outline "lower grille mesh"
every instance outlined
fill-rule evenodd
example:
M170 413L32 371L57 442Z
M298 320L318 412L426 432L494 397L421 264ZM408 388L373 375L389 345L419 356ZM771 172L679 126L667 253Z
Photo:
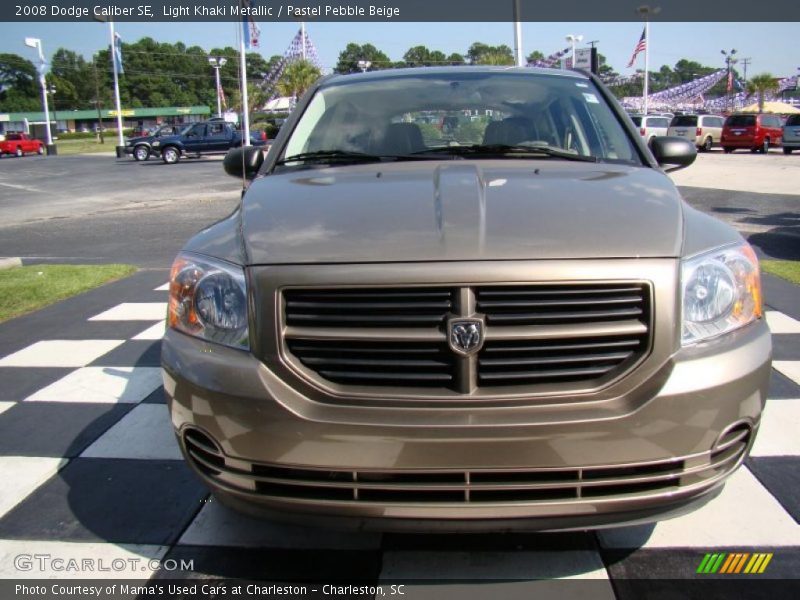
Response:
M467 504L580 500L584 498L625 498L653 492L675 491L685 486L706 482L728 473L739 464L748 446L752 432L749 426L732 434L712 451L685 459L614 466L553 469L477 470L462 471L458 470L358 471L298 468L252 463L227 458L208 436L193 429L186 430L183 439L189 459L202 474L225 486L267 497L354 503L390 503Z

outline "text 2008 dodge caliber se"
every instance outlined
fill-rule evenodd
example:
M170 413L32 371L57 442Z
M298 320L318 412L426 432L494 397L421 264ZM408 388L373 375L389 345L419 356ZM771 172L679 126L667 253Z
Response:
M173 422L187 461L223 503L252 514L348 527L434 531L585 528L655 520L683 513L713 497L745 457L754 440L767 391L772 343L764 320L757 258L735 230L687 206L659 165L686 166L695 159L693 144L677 138L656 138L651 154L607 90L595 78L576 72L529 69L460 67L398 70L325 78L303 97L266 157L256 148L234 151L226 157L226 171L253 179L236 212L190 239L172 267L168 329L163 345L164 380Z

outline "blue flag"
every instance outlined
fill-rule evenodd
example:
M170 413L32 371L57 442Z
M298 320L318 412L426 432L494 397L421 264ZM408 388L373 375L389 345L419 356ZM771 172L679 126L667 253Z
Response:
M115 56L116 65L117 71L120 74L124 73L123 67L122 56L122 40L120 35L115 32L114 34Z
M259 43L260 29L251 15L244 14L242 18L242 33L245 47L248 49L259 47ZM248 9L255 6L255 0L241 0L241 5L243 9Z

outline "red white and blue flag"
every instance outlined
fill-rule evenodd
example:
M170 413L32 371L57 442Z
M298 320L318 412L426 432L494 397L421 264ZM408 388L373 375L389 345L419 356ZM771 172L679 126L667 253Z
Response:
M259 47L260 29L252 16L245 14L242 19L243 37L245 47L249 49ZM248 9L255 6L255 0L241 0L241 5L243 9Z
M631 58L627 66L629 69L633 66L639 53L644 52L647 46L646 33L646 28L645 28L635 48Z

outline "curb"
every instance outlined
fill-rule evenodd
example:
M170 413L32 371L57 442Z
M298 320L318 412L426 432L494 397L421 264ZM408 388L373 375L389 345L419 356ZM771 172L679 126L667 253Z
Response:
M7 258L0 258L0 270L16 267L22 266L22 260L18 257L9 257Z

